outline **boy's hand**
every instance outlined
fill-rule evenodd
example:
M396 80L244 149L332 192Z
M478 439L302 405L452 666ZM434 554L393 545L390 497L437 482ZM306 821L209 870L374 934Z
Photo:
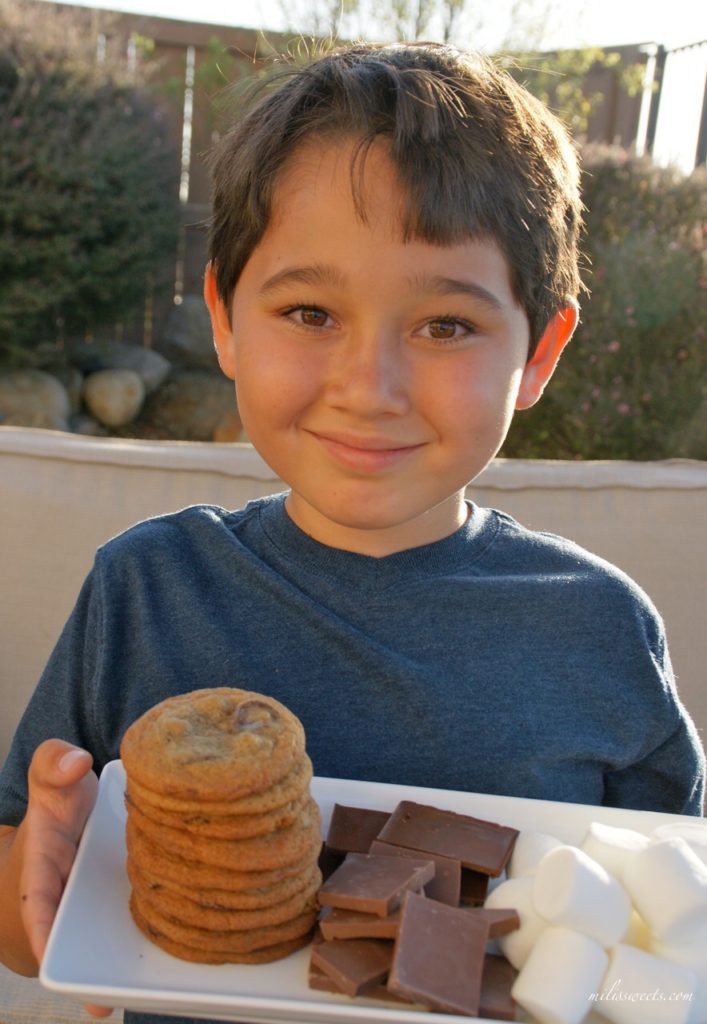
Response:
M87 752L56 738L44 742L35 751L28 774L29 790L28 808L21 827L23 852L20 882L21 917L34 957L41 963L50 931L86 821L94 805L98 789L98 780L92 769L92 756ZM88 1006L87 1010L96 1016L107 1016L111 1009Z

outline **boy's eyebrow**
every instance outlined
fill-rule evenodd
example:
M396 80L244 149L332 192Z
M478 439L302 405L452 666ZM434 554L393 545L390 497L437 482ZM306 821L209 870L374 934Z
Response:
M453 278L442 275L417 275L410 280L411 287L417 294L426 294L447 295L464 294L483 302L497 311L503 311L504 307L503 302L492 292L473 281Z
M342 286L345 280L343 275L333 267L321 264L287 267L268 278L259 289L259 294L263 295L272 291L285 284L298 283L309 285L325 284L335 286Z
M453 278L442 275L416 275L408 279L411 291L417 294L453 295L464 294L484 303L497 311L502 311L504 307L502 301L492 292L473 281ZM323 284L340 287L345 284L345 276L332 266L324 264L307 265L287 267L268 278L261 286L259 291L262 296L284 285L294 283L309 285L318 285Z

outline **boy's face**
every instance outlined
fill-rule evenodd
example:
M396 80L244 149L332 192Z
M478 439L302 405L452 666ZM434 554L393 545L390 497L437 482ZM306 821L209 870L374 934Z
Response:
M351 142L337 144L307 144L290 159L276 187L270 224L243 270L234 292L230 319L216 296L213 276L207 271L206 289L221 367L235 381L239 411L249 438L266 461L291 488L286 507L295 524L324 544L377 556L435 541L452 533L465 520L464 488L496 454L506 435L514 409L531 405L539 396L575 323L572 309L554 320L527 366L529 331L526 315L513 298L506 260L494 241L469 241L445 247L400 237L402 192L382 144L374 144L366 161L363 183L366 223L356 213L350 187Z

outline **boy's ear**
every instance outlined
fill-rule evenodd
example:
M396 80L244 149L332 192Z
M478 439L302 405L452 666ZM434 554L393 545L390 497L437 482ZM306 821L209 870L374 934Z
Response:
M529 408L539 400L556 367L563 350L570 340L577 325L579 312L577 304L573 302L561 310L552 317L540 339L533 355L524 368L515 407L518 410Z
M215 274L211 263L207 263L204 281L204 298L210 314L212 326L214 341L219 363L224 374L232 380L235 376L235 372L233 336L228 311L218 292Z

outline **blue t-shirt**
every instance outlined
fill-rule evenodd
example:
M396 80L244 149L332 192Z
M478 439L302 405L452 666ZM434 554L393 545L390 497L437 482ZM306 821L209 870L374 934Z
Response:
M619 570L561 537L528 531L505 513L473 506L467 523L447 539L380 558L325 547L305 534L287 516L283 494L252 502L238 512L202 505L141 523L104 545L21 722L0 778L0 823L18 824L25 809L27 765L38 743L54 735L91 750L98 769L118 755L123 732L142 712L168 696L207 686L236 686L267 693L286 704L304 722L308 750L318 775L694 814L701 814L705 772L704 756L694 726L677 697L661 620L643 592ZM151 1018L126 1013L127 1024Z

